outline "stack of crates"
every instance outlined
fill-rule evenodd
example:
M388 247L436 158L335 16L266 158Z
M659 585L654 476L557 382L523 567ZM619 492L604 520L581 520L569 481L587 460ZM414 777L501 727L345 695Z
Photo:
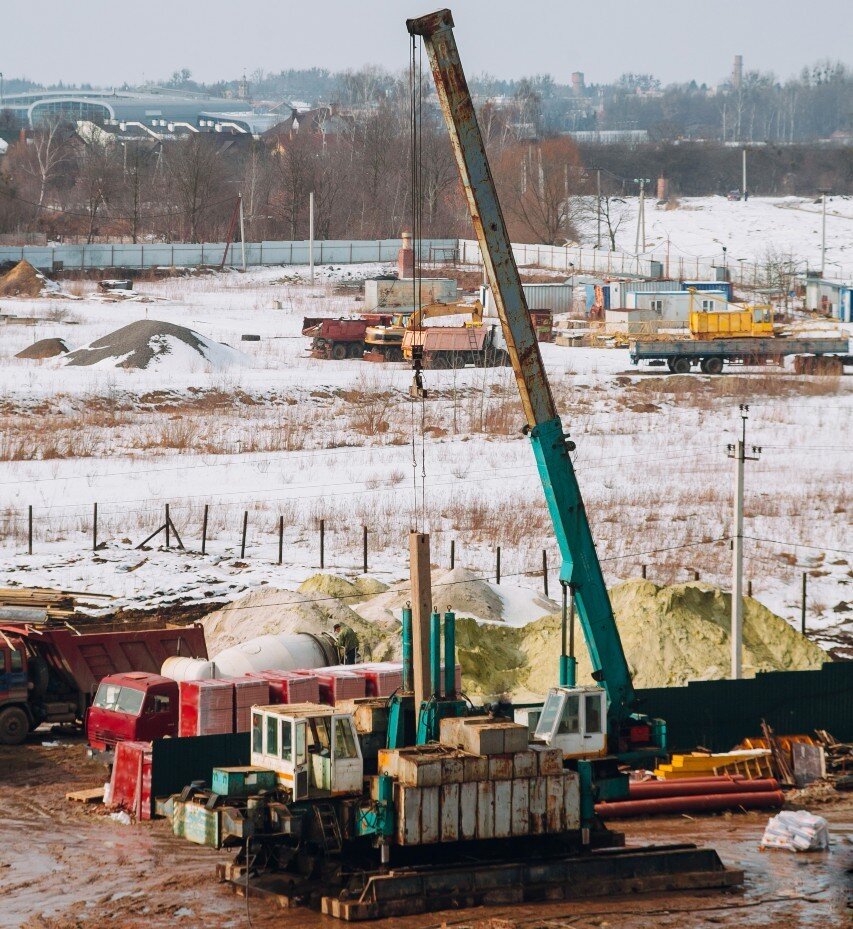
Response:
M319 686L319 698L321 703L334 706L338 701L365 697L367 692L367 682L363 676L355 673L347 666L316 669L315 673Z
M316 676L311 672L305 672L269 670L254 673L246 676L266 680L269 687L269 694L268 703L275 704L319 703L319 686Z
M366 695L370 697L389 697L397 691L402 689L402 664L393 662L375 662L351 666L351 670L365 678L367 690Z
M184 737L233 733L234 729L234 686L233 681L215 679L209 680L179 681L179 736Z
M270 703L270 683L265 680L246 677L239 679L235 679L233 683L235 694L234 707L235 719L234 732L248 732L251 728L251 706L264 706Z
M393 777L396 816L395 837L397 844L409 846L438 843L565 833L580 828L578 774L563 769L562 751L537 745L528 746L528 728L506 721L467 718L441 720L441 745L408 749L379 751L377 774ZM371 780L371 792L379 788L375 778Z

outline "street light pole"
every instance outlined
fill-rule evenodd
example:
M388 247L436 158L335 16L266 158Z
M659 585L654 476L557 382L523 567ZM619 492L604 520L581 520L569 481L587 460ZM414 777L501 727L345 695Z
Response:
M602 218L601 203L601 168L596 166L597 211L597 231L596 248L601 249L601 222Z
M821 278L823 278L825 273L826 255L826 217L827 195L831 189L829 188L818 188L821 194L822 204L822 220L821 243L821 264L820 268Z

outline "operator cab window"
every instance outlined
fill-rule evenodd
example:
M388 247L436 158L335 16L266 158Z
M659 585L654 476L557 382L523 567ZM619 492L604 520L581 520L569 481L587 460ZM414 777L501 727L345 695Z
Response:
M602 695L597 693L585 694L585 732L588 734L598 734L602 732Z
M577 734L579 731L580 700L578 695L568 695L565 704L557 732L558 735L569 734Z
M288 761L292 761L292 728L290 720L282 721L281 737L281 759Z
M20 650L13 649L10 653L10 672L19 672L23 670L23 656Z
M262 714L252 713L252 734L251 736L252 750L257 753L262 754L263 750L262 738L263 734L263 719Z
M552 692L547 696L535 733L535 737L539 739L548 739L551 735L561 710L565 698L565 694L558 692Z
M335 719L335 756L339 759L345 759L356 758L358 754L356 746L355 736L349 719Z
M278 754L278 733L279 719L275 716L267 716L266 724L266 754L274 756Z

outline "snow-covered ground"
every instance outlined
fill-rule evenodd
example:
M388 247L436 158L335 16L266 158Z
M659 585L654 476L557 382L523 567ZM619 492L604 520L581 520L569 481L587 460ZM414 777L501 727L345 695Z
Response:
M319 270L315 286L305 283L306 269L255 269L248 273L204 274L137 285L146 302L101 300L87 281L75 299L2 300L2 311L43 318L34 326L5 326L0 344L0 582L112 593L118 605L140 607L189 599L230 598L261 584L292 586L319 569L319 519L326 520L326 569L352 575L361 571L362 526L368 526L369 572L387 582L406 575L406 532L421 520L433 536L433 559L445 567L455 539L457 563L494 578L496 545L502 547L502 590L509 604L530 602L525 588L541 590L542 549L548 551L551 595L557 591L557 556L511 373L506 369L426 373L432 399L412 410L407 393L411 375L404 366L309 359L301 318L359 311L361 303L338 288L337 279L377 274L376 265ZM738 404L750 403L748 442L762 446L760 459L747 465L747 571L756 597L797 624L802 572L809 571L809 622L815 630L837 631L853 617L853 545L849 483L853 405L852 379L808 379L781 372L681 378L632 369L626 351L542 346L564 423L579 447L574 458L608 580L637 576L645 563L652 581L700 579L729 587L732 465L725 451L739 427ZM242 352L240 364L209 363L182 350L146 371L64 366L62 360L24 361L13 356L32 341L59 336L74 349L145 317L180 324ZM135 547L161 524L166 503L187 550L164 550L162 533L146 551ZM92 552L92 504L98 503L100 550ZM207 553L199 554L204 504L209 506ZM27 555L27 507L33 506L34 554ZM245 558L240 555L243 512L249 512ZM282 566L278 565L279 519L284 522ZM260 341L241 341L241 334L259 334Z
M769 258L792 258L802 270L820 268L821 248L822 207L818 200L796 197L772 198L750 197L748 201L732 201L719 197L679 198L676 206L658 206L652 197L646 200L646 253L664 262L669 242L671 272L676 274L683 258L685 276L690 276L690 261L699 258L723 263L723 246L727 249L726 260L732 268L740 261L764 265ZM828 276L853 280L853 197L831 196L827 202L826 239L826 272ZM613 204L614 214L622 217L616 236L617 249L634 254L636 249L638 197L625 197L624 204ZM593 217L582 225L585 241L595 241L595 221ZM607 240L606 223L602 235Z

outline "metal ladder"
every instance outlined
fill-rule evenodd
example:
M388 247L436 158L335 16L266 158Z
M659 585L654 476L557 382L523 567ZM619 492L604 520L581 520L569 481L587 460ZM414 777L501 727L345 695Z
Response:
M334 807L328 803L315 803L314 808L315 814L323 839L323 846L326 853L336 854L342 851L342 837L336 813Z

